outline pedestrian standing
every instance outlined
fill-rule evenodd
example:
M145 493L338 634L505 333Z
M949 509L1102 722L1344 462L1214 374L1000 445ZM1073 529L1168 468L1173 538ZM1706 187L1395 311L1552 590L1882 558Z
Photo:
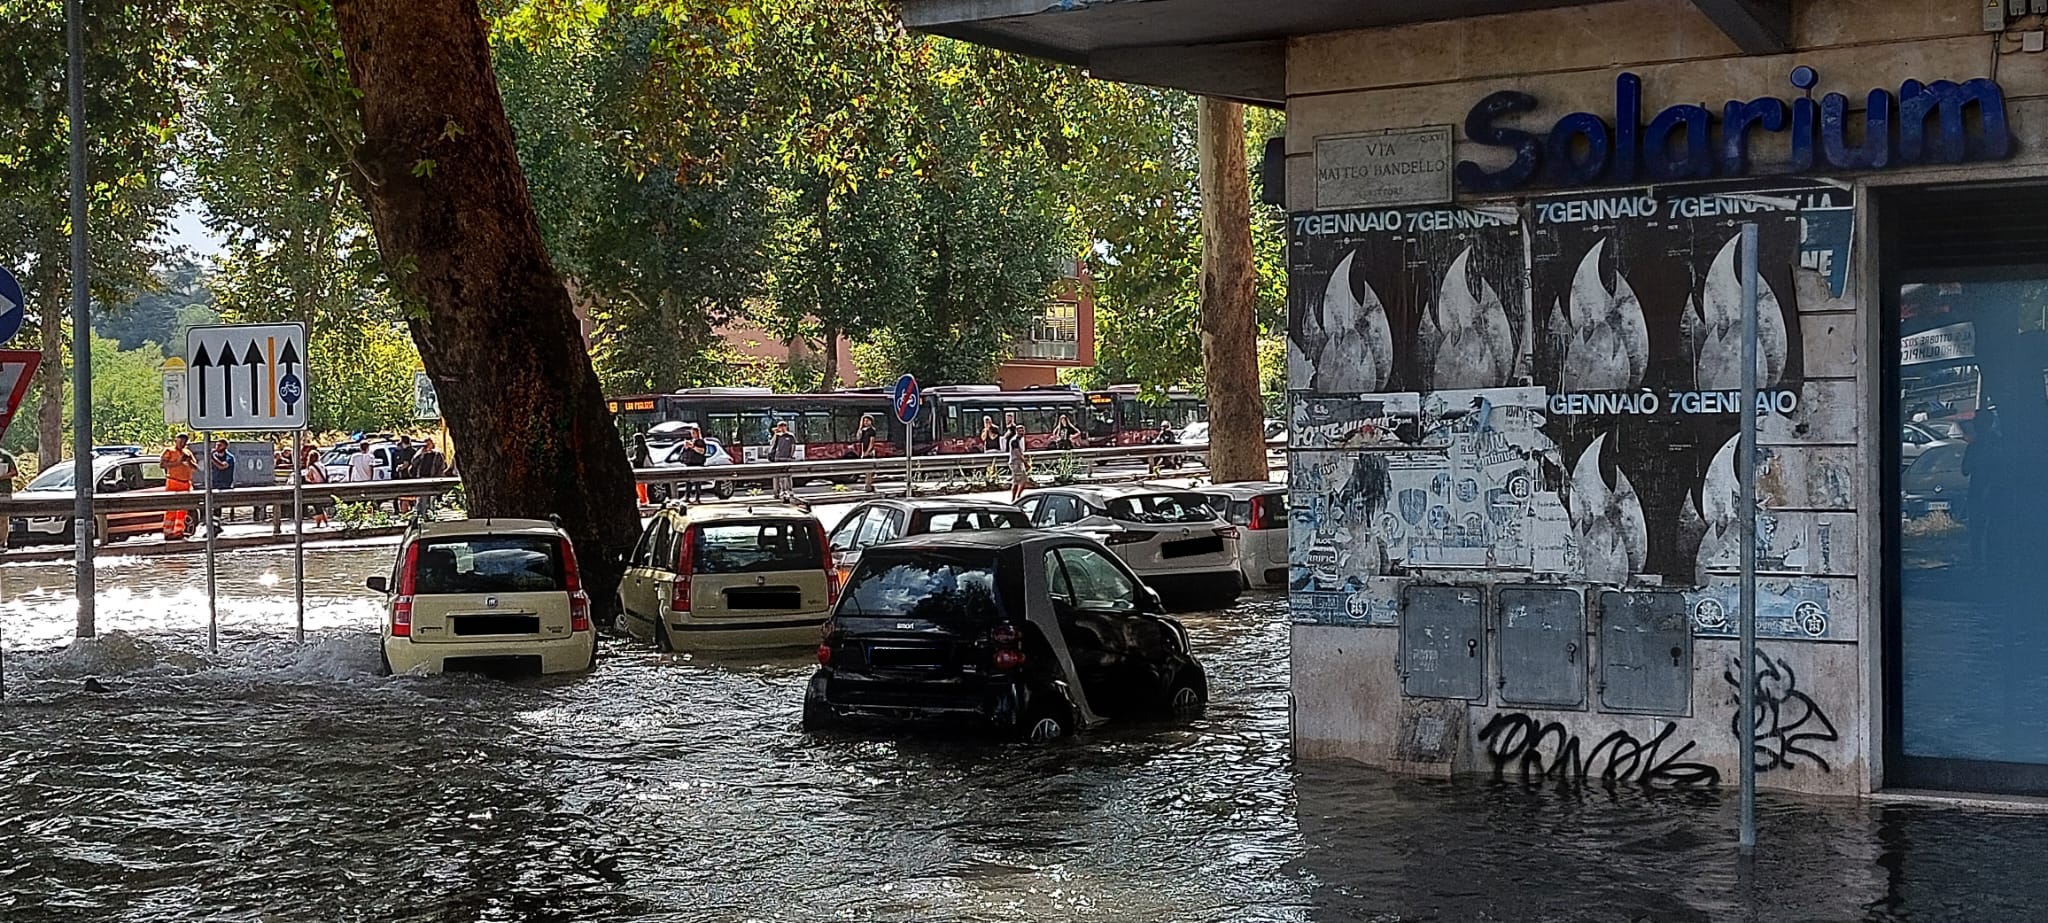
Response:
M872 414L863 413L856 434L856 449L860 458L871 459L876 457L878 435ZM875 478L874 470L870 467L866 481L866 490L873 491Z
M218 439L215 444L209 458L209 481L211 489L215 492L231 490L235 487L235 473L236 455L231 451L227 439ZM216 536L220 531L220 522L224 518L221 503L217 498L214 504L214 520L207 525Z
M1022 425L1013 423L1006 437L1006 443L1012 483L1012 503L1017 502L1025 490L1030 486L1029 466L1025 448L1026 434Z
M440 478L446 476L449 467L445 455L439 451L433 438L429 437L423 440L409 465L411 476L420 479ZM430 495L423 502L423 510L431 519L437 497Z
M983 415L977 438L976 452L991 452L998 451L1000 447L1001 437L990 415Z
M644 433L636 433L633 437L633 449L631 455L631 465L635 472L653 467L651 449ZM648 485L636 479L635 489L639 504L644 506L650 502Z
M12 512L6 508L12 497L15 479L18 473L18 463L12 454L0 449L0 550L6 550L11 536L11 518L8 514Z
M777 421L773 426L769 450L769 460L773 463L792 464L795 459L796 439L789 429L789 424L785 421ZM776 495L793 495L793 477L785 473L776 476Z
M165 474L167 492L191 492L200 466L189 446L190 434L181 433L174 437L174 443L160 455L160 464ZM173 509L166 511L163 521L163 536L166 541L185 540L191 533L189 510Z
M296 475L301 485L318 485L327 483L328 479L324 468L320 463L319 449L310 446L305 448L296 470ZM315 517L315 527L323 527L327 524L326 505L318 500L306 504L306 508L300 511L301 518L309 512Z
M709 457L708 444L700 429L692 429L683 445L681 452L681 461L684 466L700 468L707 464ZM691 503L700 502L702 485L700 481L692 479L684 482L685 502Z
M1071 450L1077 447L1077 440L1080 436L1080 431L1072 422L1069 415L1061 412L1058 416L1051 438L1052 447L1064 450Z
M376 480L377 459L370 451L367 443L356 443L354 452L348 457L348 483L369 482Z
M398 444L391 452L392 477L396 479L411 478L417 476L413 469L417 451L409 435L400 435Z

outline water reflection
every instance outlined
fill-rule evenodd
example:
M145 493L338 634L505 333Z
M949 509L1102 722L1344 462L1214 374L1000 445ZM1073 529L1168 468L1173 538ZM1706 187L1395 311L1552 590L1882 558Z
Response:
M2029 919L2048 885L1997 871L2048 848L2048 826L2035 817L1771 798L1763 806L1763 848L1752 870L1735 860L1732 804L1718 793L1651 793L1400 779L1345 765L1288 765L1285 611L1271 598L1187 620L1211 675L1214 705L1194 724L1123 728L1047 749L922 737L810 737L796 729L806 662L794 656L664 659L643 648L608 645L595 676L550 682L375 676L374 603L355 581L380 551L321 565L317 594L332 615L306 648L289 644L290 608L261 586L259 559L236 582L241 634L216 657L204 653L203 609L88 648L14 653L0 722L0 917L11 923L93 920L698 921L861 919L901 921L1800 920ZM156 585L161 575L139 569L112 586ZM101 676L111 693L83 692L86 674ZM12 632L26 610L1 608Z

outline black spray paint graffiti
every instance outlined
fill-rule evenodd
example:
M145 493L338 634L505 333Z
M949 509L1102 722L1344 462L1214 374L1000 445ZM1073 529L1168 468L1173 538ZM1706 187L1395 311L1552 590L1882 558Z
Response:
M1719 772L1711 765L1682 759L1697 746L1692 740L1666 755L1663 751L1677 729L1675 724L1667 721L1656 735L1646 741L1620 729L1613 732L1585 751L1579 738L1559 722L1543 722L1525 713L1497 714L1480 731L1478 736L1494 766L1496 779L1503 778L1512 765L1525 783L1545 779L1580 785L1591 779L1606 785L1631 782L1646 786L1709 787L1719 783Z
M1822 772L1831 772L1831 765L1822 755L1808 748L1806 744L1839 741L1839 734L1822 708L1807 694L1798 689L1795 674L1789 663L1760 652L1757 656L1757 678L1755 708L1755 765L1759 772L1799 768L1801 759L1808 760ZM1723 676L1735 693L1735 713L1731 719L1731 732L1739 738L1741 731L1739 696L1741 688L1740 659L1733 657Z

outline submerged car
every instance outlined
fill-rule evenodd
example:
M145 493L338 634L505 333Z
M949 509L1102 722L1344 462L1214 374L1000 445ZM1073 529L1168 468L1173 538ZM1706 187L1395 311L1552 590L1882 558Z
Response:
M463 668L518 668L541 673L585 672L594 666L596 645L589 600L570 538L558 526L546 521L510 519L471 519L420 523L404 535L391 576L369 577L368 588L387 594L382 650L387 672L434 673Z
M862 504L849 511L830 532L829 540L836 568L842 577L850 574L866 547L909 536L938 533L1006 528L1031 529L1030 520L1018 507L998 501L963 499L883 499Z
M1130 568L1094 540L1071 532L1003 529L911 537L868 548L827 625L803 708L803 724L814 731L847 723L966 722L1039 743L1109 721L1192 716L1207 703L1208 687L1204 669L1191 653L1188 634Z
M656 513L627 562L628 568L619 588L620 623L628 635L653 642L661 651L800 647L814 644L840 586L820 521L804 506L776 503L748 504L669 505Z
M1248 586L1273 588L1286 586L1288 574L1289 515L1286 486L1271 482L1213 484L1202 489L1212 508L1226 520L1240 529L1238 556L1241 574Z
M1235 602L1244 584L1238 561L1240 530L1219 517L1204 494L1188 489L1141 484L1120 486L1059 487L1027 492L1018 502L1035 526L1079 532L1098 538L1175 608L1223 608Z

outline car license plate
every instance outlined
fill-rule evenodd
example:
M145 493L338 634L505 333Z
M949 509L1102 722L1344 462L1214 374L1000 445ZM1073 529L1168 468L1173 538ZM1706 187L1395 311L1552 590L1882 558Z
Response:
M1950 510L1952 504L1948 501L1930 501L1927 505L1928 512L1938 512Z
M1161 553L1163 558L1174 558L1205 554L1220 553L1224 550L1224 544L1220 535L1168 542L1162 546Z

